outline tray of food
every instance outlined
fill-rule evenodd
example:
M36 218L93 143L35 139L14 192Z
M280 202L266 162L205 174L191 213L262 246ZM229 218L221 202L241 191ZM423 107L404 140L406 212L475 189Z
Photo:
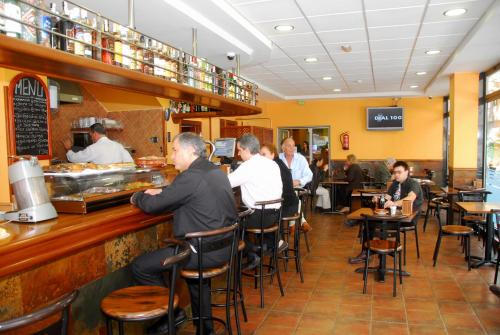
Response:
M137 158L135 162L136 162L137 166L141 167L145 167L156 168L165 167L167 164L166 159L165 157L157 156L147 156L143 157Z
M126 171L135 170L136 167L134 163L122 163L106 164L84 163L64 163L60 164L44 167L44 175L77 177L89 175L98 174L109 172Z

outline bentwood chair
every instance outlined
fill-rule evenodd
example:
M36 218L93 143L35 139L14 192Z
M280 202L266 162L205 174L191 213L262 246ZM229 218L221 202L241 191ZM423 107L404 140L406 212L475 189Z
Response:
M175 334L174 309L177 307L179 298L175 292L175 286L178 272L183 263L191 255L191 250L189 246L186 242L170 239L166 240L167 246L174 246L174 255L166 258L161 264L165 267L172 267L169 271L169 288L157 286L133 286L120 289L111 293L101 301L101 308L106 318L107 335L113 335L113 320L117 321L120 335L124 335L124 322L140 322L152 320L160 318L168 313L169 329L169 334Z
M49 305L25 315L6 321L0 322L0 333L9 332L14 332L17 334L49 334L59 334L64 335L68 334L69 309L71 304L78 297L78 292L76 290L63 296L56 301ZM48 326L42 322L57 313L61 313L61 317L54 323Z
M234 261L238 244L238 238L237 234L239 225L238 222L230 226L214 230L189 233L185 235L186 240L196 251L199 266L195 269L181 269L180 276L186 279L198 280L198 295L200 298L198 302L198 310L200 315L193 315L192 320L197 322L199 335L203 335L205 332L203 321L211 319L222 324L230 335L232 334L230 317L231 299L231 291L235 289L232 285L233 279ZM201 298L203 295L203 282L207 280L210 282L214 278L225 274L225 286L223 290L225 294L226 321L213 316L211 318L205 315L201 315L203 310L203 302ZM221 265L216 267L208 267L204 266L204 255L211 252L223 251L227 249L227 256L225 260L221 262ZM235 300L232 298L233 305Z

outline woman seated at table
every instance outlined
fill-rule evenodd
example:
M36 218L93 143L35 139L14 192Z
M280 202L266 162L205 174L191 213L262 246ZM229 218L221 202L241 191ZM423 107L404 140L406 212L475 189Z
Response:
M322 149L320 157L314 160L310 167L313 173L313 176L311 188L316 188L315 193L317 197L316 207L318 207L324 210L327 210L331 208L330 195L329 190L323 187L320 183L328 177L329 163L328 150Z
M281 176L283 188L283 192L282 217L288 217L293 215L297 213L299 200L294 190L292 177L291 172L283 161L279 158L277 150L275 146L271 144L265 144L261 146L260 154L265 157L275 161L278 165L280 169Z
M346 177L345 180L349 183L344 187L340 188L339 193L339 210L344 213L350 212L349 204L350 206L350 198L353 190L358 188L362 188L362 183L364 179L362 170L358 163L356 156L352 154L347 156L346 161L344 168Z

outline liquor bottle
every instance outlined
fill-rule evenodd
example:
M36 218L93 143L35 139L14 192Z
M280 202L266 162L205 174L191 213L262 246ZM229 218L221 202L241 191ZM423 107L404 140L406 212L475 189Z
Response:
M114 39L111 36L110 28L108 19L103 19L102 30L101 42L102 52L101 56L102 58L102 62L106 63L107 64L113 64Z
M37 43L46 47L51 47L51 36L50 32L52 28L52 17L46 6L44 2L40 0L37 4L41 9L37 18L37 25L42 29L38 29L37 34Z
M59 25L60 18L56 15L58 15L57 8L55 3L50 3L50 11L53 15L51 17L51 31L54 32L58 33L59 32L58 28L60 24ZM55 49L59 48L59 36L56 35L52 33L50 35L50 46Z
M6 16L21 21L21 9L17 0L5 0L4 8L4 12ZM22 28L21 23L13 20L5 19L5 30L7 36L17 38L21 38Z
M19 3L21 10L21 17L24 24L22 26L22 39L31 42L36 43L37 39L37 32L35 27L36 21L35 23L36 17L36 9L31 5L35 5L35 0L24 0L28 3Z
M120 37L122 40L121 44L122 48L122 66L125 68L130 68L131 62L130 53L130 45L127 41L129 28L122 26L120 26Z
M114 65L119 66L121 67L123 62L122 52L122 48L121 33L119 24L113 23L112 28L113 26L114 46L114 53L115 51L114 58Z
M151 38L147 38L143 36L144 40L144 46L145 46L143 54L144 64L143 72L150 75L154 75L154 69L152 65L150 64L154 64L154 55L152 49L152 40Z
M137 45L136 46L136 51L135 49L136 55L135 70L140 72L144 72L144 62L143 64L144 59L145 37L142 35L137 34L138 38L136 41Z
M88 14L86 10L82 9L81 10L81 22L86 26L81 26L83 30L83 32L82 36L83 40L86 44L83 44L84 54L85 57L89 58L93 58L94 53L92 49L93 49L91 45L93 41L92 40L92 34L93 30L88 27L91 27L95 29L96 27L91 21L88 17Z
M70 12L68 4L66 1L62 1L63 15L65 17L58 22L58 29L59 33L68 37L74 38L74 26L73 22L69 21L70 16ZM59 37L59 49L67 52L74 53L75 44L74 40L62 37Z

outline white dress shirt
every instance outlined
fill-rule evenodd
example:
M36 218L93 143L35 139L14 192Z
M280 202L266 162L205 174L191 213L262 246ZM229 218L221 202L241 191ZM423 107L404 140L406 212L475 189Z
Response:
M128 151L119 143L111 140L104 136L97 141L83 150L78 152L68 151L66 155L69 161L75 163L85 163L90 162L98 164L104 164L121 163L134 162Z
M291 171L293 180L300 180L300 186L303 187L312 180L313 174L305 157L300 154L295 153L292 158L291 165L289 166L284 153L279 153L279 157L286 165Z
M282 195L282 181L279 166L272 160L262 156L259 154L255 154L248 160L244 162L233 172L228 175L231 187L241 186L242 201L247 207L260 209L260 206L255 206L255 202L280 199ZM280 208L280 204L271 204L264 208Z

